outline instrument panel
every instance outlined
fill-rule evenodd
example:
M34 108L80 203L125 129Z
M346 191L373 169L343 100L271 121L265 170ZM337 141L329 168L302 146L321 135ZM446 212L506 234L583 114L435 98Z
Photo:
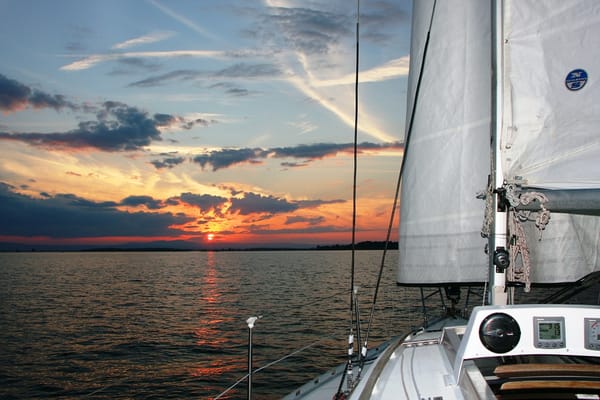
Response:
M600 357L600 306L551 305L514 305L510 306L482 306L474 309L466 329L456 358L464 359L490 357L501 355L534 355L541 354L574 355Z

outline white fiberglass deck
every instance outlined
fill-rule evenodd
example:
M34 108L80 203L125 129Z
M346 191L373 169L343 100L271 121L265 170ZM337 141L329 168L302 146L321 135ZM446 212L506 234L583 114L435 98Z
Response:
M467 399L526 398L534 395L547 397L600 399L600 306L533 305L532 306L476 307L467 325L450 327L435 331L423 331L392 343L365 369L361 380L348 397L355 400L428 399L434 400ZM341 367L289 396L285 399L331 399L337 390L339 379L345 369Z

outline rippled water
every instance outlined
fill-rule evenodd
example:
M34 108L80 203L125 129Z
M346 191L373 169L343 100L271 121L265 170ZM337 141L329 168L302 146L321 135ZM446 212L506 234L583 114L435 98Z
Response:
M253 392L257 400L278 398L344 359L348 321L350 251L273 251L269 252L165 252L113 253L0 253L0 397L4 399L41 398L140 398L213 398L246 374L248 330L245 321L249 316L262 315L254 330L254 367L258 368L310 344L309 349L261 371L254 376ZM395 286L394 274L398 253L394 251L388 255L371 343L376 344L391 335L406 331L421 315L409 305L415 295ZM366 319L381 256L381 252L359 251L357 255L357 277L362 317ZM245 398L247 386L243 383L222 398Z

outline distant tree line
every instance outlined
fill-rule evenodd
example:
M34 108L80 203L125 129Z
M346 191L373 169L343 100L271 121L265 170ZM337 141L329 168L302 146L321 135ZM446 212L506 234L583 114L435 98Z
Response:
M357 250L383 250L385 247L386 241L363 241L355 244L354 248ZM320 245L315 248L318 250L352 250L352 244L336 244L334 245ZM393 250L398 249L398 242L389 242L387 246L388 249Z

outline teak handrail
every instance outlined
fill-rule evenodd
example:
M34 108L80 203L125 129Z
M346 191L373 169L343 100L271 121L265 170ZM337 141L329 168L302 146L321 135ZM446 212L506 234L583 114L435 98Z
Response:
M600 377L600 365L582 364L549 364L538 363L534 364L511 364L501 365L495 368L494 373L497 377L504 378L527 377L552 376L583 376Z
M510 381L506 382L501 385L501 391L518 390L544 390L553 389L557 390L559 389L596 390L600 390L600 381L578 380L521 380L517 381Z

